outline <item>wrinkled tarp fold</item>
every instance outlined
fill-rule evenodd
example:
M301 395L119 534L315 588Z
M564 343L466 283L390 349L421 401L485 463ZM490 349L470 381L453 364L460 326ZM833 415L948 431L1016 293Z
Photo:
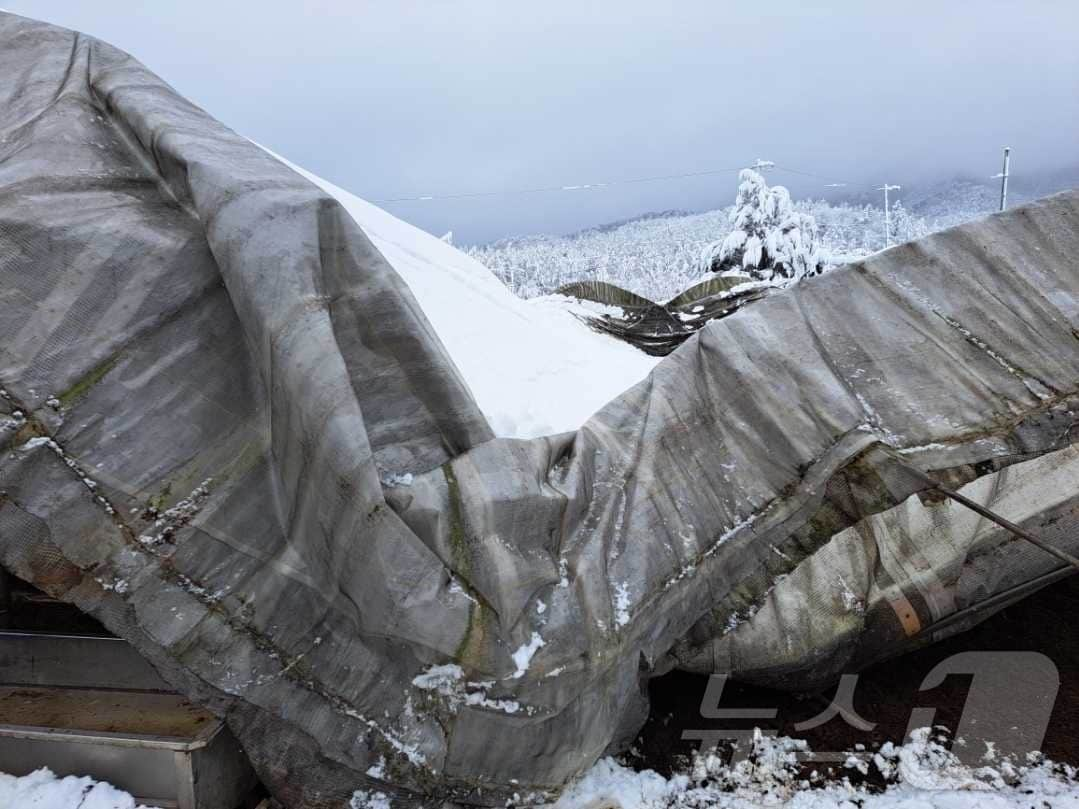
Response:
M134 645L178 688L225 717L266 783L289 807L344 807L354 789L379 789L400 803L533 801L635 734L646 712L645 680L674 666L739 674L793 687L814 683L932 636L934 623L998 590L1041 576L1055 564L991 530L924 532L925 521L962 527L954 507L911 498L924 487L902 471L911 463L988 500L1051 473L1072 484L1079 362L1079 193L1067 193L875 255L770 297L704 329L575 432L531 441L496 439L408 288L334 199L188 102L131 57L88 36L0 13L0 564L91 614ZM912 537L934 550L941 598L928 599L925 579L879 560ZM1033 527L1071 502L1064 492L1035 506L1013 496L1015 517ZM969 576L993 558L1008 560L1011 577ZM894 608L900 595L916 614L918 630ZM819 572L840 569L852 574L842 586Z

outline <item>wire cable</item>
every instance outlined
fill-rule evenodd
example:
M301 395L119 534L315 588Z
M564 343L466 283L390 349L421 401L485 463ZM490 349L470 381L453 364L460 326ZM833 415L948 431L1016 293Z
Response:
M442 194L428 194L413 196L399 196L369 200L375 204L384 204L469 199L560 192L587 191L635 184L693 178L739 172L753 164L747 164L742 166L713 169L594 182L510 189ZM773 164L765 168L825 181L829 187L850 187L872 189L876 186L871 183L855 182L838 179L816 173L781 165Z
M634 184L732 173L740 171L746 166L711 169L699 171L613 180L598 182L516 189L508 189L435 195L435 194L405 197L406 196L371 200L374 204L384 204L404 202L450 200L499 196L589 190Z

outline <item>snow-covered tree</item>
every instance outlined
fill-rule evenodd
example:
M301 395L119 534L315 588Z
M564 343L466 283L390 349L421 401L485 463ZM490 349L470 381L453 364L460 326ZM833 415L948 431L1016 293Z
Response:
M566 284L578 281L605 280L656 301L668 300L702 279L701 252L732 231L731 214L735 206L729 205L723 209L697 213L669 212L591 229L564 236L533 236L509 238L490 244L462 248L490 268L516 294L526 299L546 295ZM828 265L847 263L884 248L884 210L879 207L808 199L793 202L794 213L810 216L816 224L816 241ZM977 210L958 207L945 218L928 220L897 205L892 208L892 242L902 242L982 214Z
M771 281L794 280L819 273L824 267L824 259L819 242L814 217L795 209L788 191L784 186L769 187L761 173L745 168L740 174L735 205L730 214L731 232L721 241L715 242L704 250L701 261L702 269L717 272L737 271L746 273L755 280Z
M924 219L911 215L898 199L892 206L890 218L892 230L891 238L894 243L902 243L920 238L928 234L929 229Z

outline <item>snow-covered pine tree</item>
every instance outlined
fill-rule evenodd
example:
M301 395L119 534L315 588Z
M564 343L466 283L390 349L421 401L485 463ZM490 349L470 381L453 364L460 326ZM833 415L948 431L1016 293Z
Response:
M929 230L924 219L911 215L898 199L892 206L891 217L893 243L902 243L920 238L928 234Z
M740 173L735 205L730 214L731 231L726 238L705 248L701 258L702 270L723 273L737 272L747 274L751 279L772 282L798 279L817 274L824 269L824 258L821 251L814 218L807 214L795 211L788 190L782 186L769 187L761 173L745 168Z

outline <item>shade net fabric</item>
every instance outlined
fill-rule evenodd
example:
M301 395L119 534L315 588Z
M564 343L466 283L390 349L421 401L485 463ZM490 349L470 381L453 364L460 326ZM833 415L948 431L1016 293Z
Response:
M1061 563L937 497L904 469L915 465L1075 552L1076 402L1079 365L1079 193L1066 193L880 253L768 297L704 328L574 432L535 440L496 439L409 289L336 200L186 100L131 57L95 39L12 15L0 14L0 560L14 574L93 615L130 642L178 689L225 718L270 790L288 807L345 807L356 789L384 791L395 805L538 803L603 754L629 743L646 715L646 680L675 666L804 688L959 628L1054 577Z

